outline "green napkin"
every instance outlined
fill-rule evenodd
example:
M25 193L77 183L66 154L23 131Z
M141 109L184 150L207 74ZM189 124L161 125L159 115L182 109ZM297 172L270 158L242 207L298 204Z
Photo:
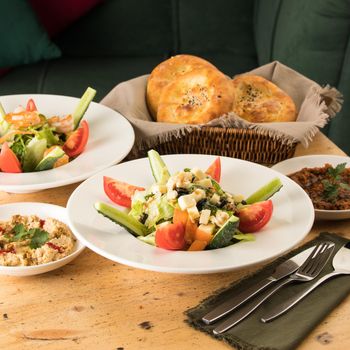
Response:
M321 240L332 240L335 244L334 255L341 246L349 241L335 234L321 233L317 238L296 249L251 275L235 283L223 290L218 291L212 296L203 301L196 307L186 312L187 318L186 322L197 329L207 333L213 337L223 340L237 349L262 350L280 350L294 349L308 334L333 309L350 293L350 276L343 275L332 279L320 286L288 312L266 325L259 320L267 311L290 296L291 296L307 287L308 283L295 283L282 289L266 301L246 319L220 336L215 336L211 331L217 324L209 326L201 321L202 316L224 301L260 280L269 276L278 264ZM324 269L318 278L332 271L332 256Z

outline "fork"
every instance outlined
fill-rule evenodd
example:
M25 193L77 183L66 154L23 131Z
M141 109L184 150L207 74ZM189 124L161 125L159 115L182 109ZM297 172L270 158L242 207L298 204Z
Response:
M249 315L266 300L281 288L293 282L307 282L313 280L321 271L327 262L334 249L334 243L329 241L318 243L309 256L296 272L292 274L287 278L283 280L274 287L257 297L250 303L244 306L227 319L218 325L212 332L217 335L223 333L237 324Z

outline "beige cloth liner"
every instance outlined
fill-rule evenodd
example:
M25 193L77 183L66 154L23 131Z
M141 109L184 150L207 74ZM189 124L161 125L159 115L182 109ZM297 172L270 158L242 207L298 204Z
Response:
M270 80L292 97L299 112L296 122L254 123L250 123L233 113L229 113L206 124L198 125L159 123L154 121L148 110L146 102L146 87L148 75L141 76L119 84L110 91L103 99L101 103L117 111L127 118L134 128L135 134L135 143L130 155L136 157L139 150L149 149L160 143L166 142L174 136L181 137L195 128L200 128L204 126L214 126L268 130L271 136L288 144L300 141L306 147L318 130L326 125L329 119L334 116L341 109L342 101L342 95L334 88L327 86L323 87L290 68L277 61L275 61L243 74L258 75Z

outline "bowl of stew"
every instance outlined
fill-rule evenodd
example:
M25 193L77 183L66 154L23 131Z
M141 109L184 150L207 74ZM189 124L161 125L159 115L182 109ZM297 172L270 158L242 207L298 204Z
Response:
M315 211L315 218L319 220L341 220L350 218L350 158L345 156L325 155L311 155L292 158L281 162L271 168L288 176L304 189L311 199L313 203Z

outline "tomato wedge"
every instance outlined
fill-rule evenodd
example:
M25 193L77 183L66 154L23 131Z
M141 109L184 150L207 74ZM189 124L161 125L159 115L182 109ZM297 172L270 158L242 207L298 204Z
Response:
M70 135L63 146L63 149L68 156L71 157L75 157L82 153L84 150L88 140L89 134L89 127L87 121L86 122L85 120L80 123L80 127Z
M206 171L205 173L211 176L216 182L220 182L221 176L221 162L220 157L217 157L215 160L209 167Z
M115 203L122 206L129 208L131 207L131 198L133 194L134 194L136 190L141 191L145 190L144 188L135 186L124 182L122 182L106 176L104 176L103 179L104 186L104 190L107 196Z
M160 225L157 229L155 234L155 238L156 246L162 248L170 250L183 250L186 244L185 239L185 227L182 223L178 222L179 223L171 223Z
M1 152L0 155L0 170L6 173L20 173L22 172L21 165L17 157L14 152L10 149L7 143L6 141L2 146Z
M246 207L244 207L240 210L238 215L240 220L239 223L239 230L245 233L251 233L256 232L263 228L270 220L272 215L273 209L273 205L271 200L266 200L268 201L258 202L253 204Z
M28 111L32 112L37 111L37 108L33 99L29 99L26 106L26 111Z

